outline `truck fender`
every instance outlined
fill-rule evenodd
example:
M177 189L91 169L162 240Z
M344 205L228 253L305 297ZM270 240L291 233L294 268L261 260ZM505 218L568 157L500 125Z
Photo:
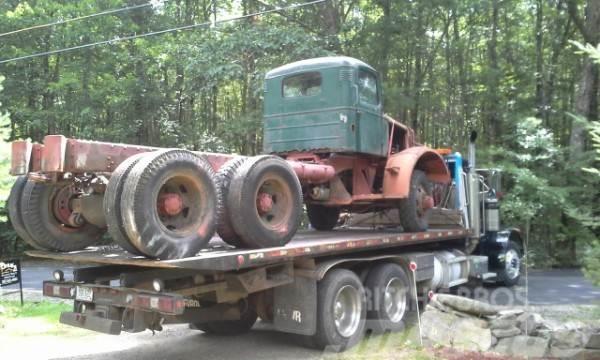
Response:
M414 169L418 169L424 171L430 181L438 183L449 183L451 180L449 171L442 157L436 152L425 146L412 147L390 156L386 163L383 181L383 193L385 198L406 198L409 194L411 177Z

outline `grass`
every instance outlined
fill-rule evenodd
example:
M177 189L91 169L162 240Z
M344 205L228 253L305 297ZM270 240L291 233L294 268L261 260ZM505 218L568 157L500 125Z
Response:
M72 311L72 305L67 303L59 303L46 301L36 302L25 302L22 307L19 301L12 301L0 300L0 338L18 336L79 336L85 334L84 330L63 325L59 323L60 313L64 311Z

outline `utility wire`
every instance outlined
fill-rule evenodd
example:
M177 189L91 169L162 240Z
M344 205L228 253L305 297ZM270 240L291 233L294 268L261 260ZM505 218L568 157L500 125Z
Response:
M151 6L155 3L146 3L143 4L126 7L115 9L108 10L101 12L67 19L63 20L56 21L51 23L36 25L29 27L7 32L0 34L0 37L16 34L22 32L45 28L63 24L104 15L112 14L120 12L128 11L145 7Z
M325 2L330 0L316 0L310 2L288 6L280 9L279 7L268 10L253 13L241 16L214 21L215 22L210 21L202 23L188 25L162 30L145 33L141 34L115 38L110 40L106 40L60 49L37 53L13 58L2 60L0 60L0 64L23 60L38 57L50 55L81 49L102 45L115 43L134 39L141 38L186 30L213 25L239 20L271 13L285 11L300 8Z

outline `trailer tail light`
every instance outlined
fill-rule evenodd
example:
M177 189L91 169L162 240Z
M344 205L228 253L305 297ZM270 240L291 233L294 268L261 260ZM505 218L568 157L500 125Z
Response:
M142 295L138 295L135 297L134 304L135 306L146 310L157 311L162 313L177 314L182 314L185 307L185 302L183 299L179 299L167 296Z
M75 294L75 287L71 285L64 285L51 282L44 282L43 287L43 294L44 296L61 298L70 299L74 298Z

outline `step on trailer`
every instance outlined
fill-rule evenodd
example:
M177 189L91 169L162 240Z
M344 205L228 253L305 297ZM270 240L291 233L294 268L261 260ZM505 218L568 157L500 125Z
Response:
M376 70L361 61L346 57L328 57L299 61L268 72L265 81L263 155L251 157L71 139L58 135L46 135L42 144L23 140L12 142L11 174L18 176L7 203L11 221L18 235L34 249L29 255L98 266L76 270L73 281L66 282L60 269L44 285L44 295L75 300L74 310L60 315L63 323L112 334L160 329L164 323L188 323L200 330L217 334L236 334L249 330L258 318L273 323L277 330L302 335L308 345L342 350L358 342L367 328L377 332L401 330L414 312L416 296L466 283L470 277L514 286L519 279L523 244L517 229L501 229L499 216L500 170L475 168L475 133L471 137L468 162L449 150L434 150L417 142L413 130L383 113L381 82ZM304 208L312 230L298 232ZM114 244L98 247L107 231Z

